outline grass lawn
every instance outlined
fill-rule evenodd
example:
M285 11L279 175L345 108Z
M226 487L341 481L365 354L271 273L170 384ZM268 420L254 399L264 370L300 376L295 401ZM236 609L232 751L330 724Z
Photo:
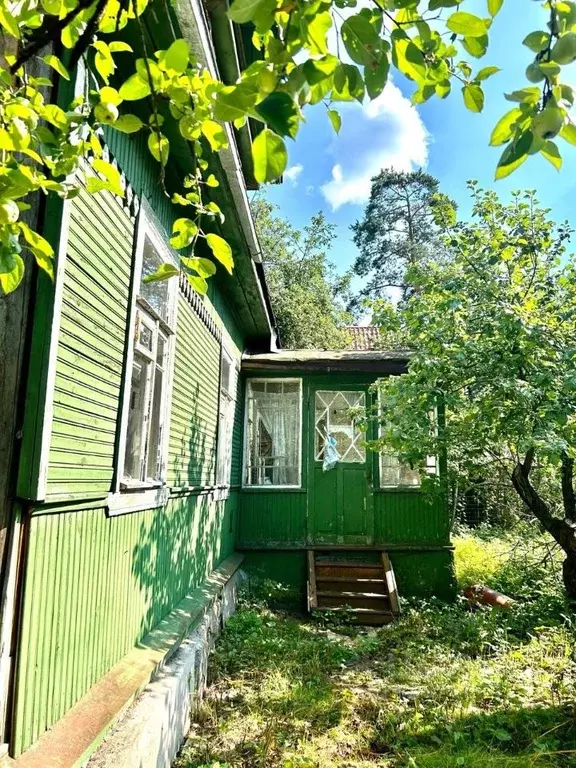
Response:
M279 585L261 585L258 594L245 597L242 608L231 618L212 656L210 688L194 719L188 741L177 763L177 768L215 767L352 768L363 766L437 768L523 768L531 766L576 766L576 620L564 602L555 571L557 563L541 541L464 535L456 538L456 567L461 586L481 580L518 598L514 610L499 613L486 608L471 612L462 604L448 606L432 601L405 601L402 619L382 630L328 625L269 605L283 595Z

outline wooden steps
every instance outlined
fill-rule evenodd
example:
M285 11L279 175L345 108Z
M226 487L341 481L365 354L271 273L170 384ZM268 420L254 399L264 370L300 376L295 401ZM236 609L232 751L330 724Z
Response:
M394 573L387 552L381 552L380 562L370 562L362 560L325 560L320 553L308 550L308 608L310 612L319 611L336 614L340 613L358 624L382 625L391 622L399 613L399 603Z

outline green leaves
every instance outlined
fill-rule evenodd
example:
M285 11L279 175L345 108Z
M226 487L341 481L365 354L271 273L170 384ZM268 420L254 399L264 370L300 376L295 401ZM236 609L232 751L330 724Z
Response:
M62 63L58 57L52 54L42 56L42 61L56 71L62 77L67 80L70 80L70 76L66 68Z
M146 283L162 281L173 277L179 274L179 269L170 263L162 263L155 272L143 278L142 282Z
M162 134L154 131L149 135L147 143L148 148L153 157L164 166L167 164L169 153L169 140Z
M186 268L194 271L203 278L207 278L213 276L216 272L216 267L213 262L208 259L199 257L181 257L181 262Z
M462 89L465 106L472 112L481 112L484 106L484 94L480 85L474 84L467 84Z
M105 160L97 158L93 160L92 166L96 172L104 176L104 180L91 176L87 178L86 183L87 189L89 193L94 194L104 189L108 190L121 197L125 196L120 173L117 168Z
M503 0L487 0L488 10L491 17L495 17L500 10L503 4Z
M185 72L189 63L190 51L188 42L183 39L178 39L172 43L166 52L164 58L164 63L167 68L176 72L181 73Z
M134 133L140 130L143 126L143 122L136 115L130 114L126 114L120 116L112 125L113 128L121 132L128 134Z
M228 14L231 20L239 24L245 23L251 21L257 17L259 13L269 5L268 0L235 0L228 12Z
M130 101L134 101L142 99L150 95L151 91L149 83L145 80L141 78L139 74L134 74L121 86L119 92L122 100Z
M510 140L514 133L514 129L519 120L523 117L523 111L519 108L514 108L505 114L498 122L492 132L490 139L490 146L498 146L503 144Z
M373 60L378 54L381 48L381 42L379 37L373 26L365 16L358 14L347 19L342 25L341 30L342 40L348 54L353 61L358 64L365 65Z
M206 241L214 256L226 269L231 275L232 273L234 265L232 251L230 245L223 238L216 234L212 233L206 235Z
M263 101L256 105L256 111L264 121L276 131L280 135L295 138L298 131L301 118L300 110L299 109L289 94L285 92L275 92L267 96Z
M221 124L211 120L204 120L200 127L202 133L209 143L212 151L219 151L220 149L228 147L228 141L226 133Z
M340 113L332 109L328 109L327 113L332 126L336 134L338 134L341 128L341 123L342 121Z
M449 16L446 22L447 28L456 34L461 35L467 38L475 38L485 36L488 30L487 22L479 17L469 13L461 11L457 11Z
M173 225L173 233L175 233L169 240L171 246L177 250L182 249L190 245L198 235L199 229L197 225L193 220L186 218L180 218L175 221Z
M0 288L5 295L15 291L23 279L25 268L24 262L17 249L16 243L10 246L0 245Z
M576 147L576 126L570 122L565 124L560 132L559 136L566 141Z
M523 45L527 46L533 53L538 53L546 48L549 42L550 36L548 32L540 31L534 31L526 36L523 41Z
M274 181L280 177L286 169L287 163L287 152L284 142L281 137L269 129L264 129L254 140L252 146L252 154L255 179L260 183L265 183Z
M509 175L521 165L527 158L533 142L533 135L531 131L524 131L519 138L508 145L504 151L498 163L495 175L496 180L503 178Z
M553 141L549 140L545 142L545 143L540 152L555 168L559 171L562 165L562 159L559 152L558 148Z

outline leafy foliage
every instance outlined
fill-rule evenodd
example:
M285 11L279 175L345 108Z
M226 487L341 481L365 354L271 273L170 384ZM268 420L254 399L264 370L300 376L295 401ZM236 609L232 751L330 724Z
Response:
M237 768L255 765L288 768L342 768L357 766L389 768L431 768L465 766L476 768L519 768L572 765L576 747L574 721L576 662L574 655L575 625L559 588L559 581L549 560L541 563L548 544L525 529L510 538L478 538L464 531L455 539L457 568L464 588L470 580L506 590L518 600L512 611L496 612L486 608L470 611L464 603L447 606L432 599L404 601L403 617L381 630L341 626L325 627L267 607L254 586L240 611L230 619L212 658L211 683L176 768L222 763ZM267 583L261 595L268 597L271 589Z
M349 276L339 277L326 255L335 237L334 226L328 223L321 212L312 218L309 224L301 231L294 229L286 220L275 215L275 206L260 198L253 203L253 209L257 231L262 248L265 271L282 344L288 348L344 349L351 342L342 326L352 319L343 309L349 294Z
M564 579L568 592L576 597L576 538L572 523L576 518L573 482L576 418L576 353L574 347L576 314L575 263L564 254L570 231L567 226L556 227L538 203L533 192L515 194L511 204L502 204L494 193L480 191L471 183L474 204L472 221L450 227L446 237L454 258L446 264L415 265L409 273L416 290L400 313L399 320L415 352L406 375L381 381L383 445L398 451L403 461L423 466L427 455L447 455L452 472L474 480L494 464L503 468L524 504L565 551ZM534 475L545 471L553 478L557 493L543 497L533 482ZM445 424L438 423L436 406L440 400L445 405Z
M382 171L372 179L370 199L365 209L363 219L352 226L354 242L360 251L353 266L353 271L367 282L359 297L378 299L388 294L391 288L400 290L405 298L409 291L406 279L406 269L417 263L425 263L431 258L437 259L443 248L439 238L440 228L452 223L455 218L455 204L439 191L439 180L420 170L413 172L397 172L391 169Z
M484 106L483 82L498 71L489 65L477 70L465 57L482 58L487 51L492 22L502 6L502 0L486 0L489 18L468 12L469 3L450 0L384 0L356 11L356 0L332 0L287 4L279 0L235 0L228 14L234 23L254 25L253 43L261 58L246 68L237 83L224 85L193 57L187 41L177 37L166 50L149 51L142 19L150 0L6 0L0 8L0 24L4 38L4 57L0 70L2 86L0 113L0 286L5 293L16 289L24 272L23 250L31 251L40 267L52 276L54 254L50 244L20 220L30 194L39 192L69 198L75 194L89 164L99 159L98 179L90 181L90 192L106 189L121 194L114 168L104 155L101 139L103 127L127 133L147 132L147 147L159 166L160 183L164 186L164 169L172 154L169 137L175 130L189 142L198 167L184 182L184 190L169 193L174 204L187 207L197 230L184 257L191 256L196 240L206 236L211 220L221 217L217 205L203 202L210 154L226 150L229 135L222 122L241 128L249 118L265 124L252 147L255 177L262 183L279 178L287 164L286 138L295 139L308 105L323 104L335 132L341 127L337 103L376 98L383 90L393 67L415 83L414 103L448 96L455 80L460 85L465 106L478 113ZM575 97L572 87L562 81L563 68L576 59L576 3L571 0L546 0L543 5L548 29L534 31L523 41L536 55L526 74L529 85L506 96L517 105L496 128L491 143L505 146L496 175L507 175L538 151L558 169L562 163L556 137L576 144L576 130L567 116ZM67 97L55 88L58 79L73 82L76 65L82 58L90 71L79 95ZM183 262L182 268L198 290L205 278ZM137 31L138 51L122 39L124 29ZM332 37L337 39L336 51L329 50ZM155 12L167 14L165 6Z

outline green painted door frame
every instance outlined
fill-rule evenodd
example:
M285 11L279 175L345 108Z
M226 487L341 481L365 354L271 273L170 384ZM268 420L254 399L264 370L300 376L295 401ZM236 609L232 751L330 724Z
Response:
M325 472L321 461L316 459L316 397L318 392L328 392L359 393L364 395L366 407L370 407L371 397L367 384L356 381L348 381L342 377L330 377L330 379L318 379L311 381L307 399L308 409L307 428L305 432L305 448L308 453L309 502L308 507L308 545L369 546L374 543L374 512L372 476L373 472L373 458L371 452L367 451L363 462L338 462L334 468Z

